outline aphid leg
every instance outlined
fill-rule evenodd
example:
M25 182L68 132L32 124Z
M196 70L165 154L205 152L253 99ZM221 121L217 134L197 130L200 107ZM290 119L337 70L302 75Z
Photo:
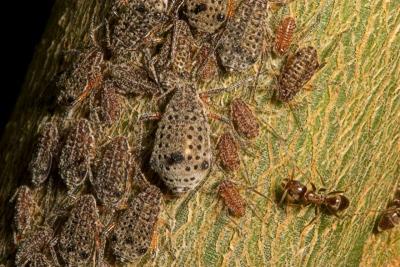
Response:
M51 254L52 260L54 263L56 267L61 266L58 259L57 254L55 250L55 246L57 245L58 240L55 236L51 241L49 245L49 249Z
M224 214L225 212L225 216L229 221L231 223L235 226L234 228L232 227L235 232L238 232L236 233L240 236L243 236L242 230L239 224L234 220L232 216L230 216L228 209L225 209Z

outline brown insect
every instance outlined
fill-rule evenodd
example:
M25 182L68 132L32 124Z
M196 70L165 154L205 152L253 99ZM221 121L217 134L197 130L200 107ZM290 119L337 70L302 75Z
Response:
M294 97L302 88L312 77L317 70L321 67L318 61L317 50L313 47L309 46L304 48L300 48L295 54L288 59L286 63L283 67L278 78L278 83L277 88L275 94L276 100L284 102L288 102L294 98Z
M326 189L322 188L317 191L315 185L311 182L312 190L307 191L304 196L304 201L306 205L311 204L315 205L316 211L318 215L320 207L324 207L332 214L338 217L337 213L342 211L348 208L350 202L348 198L344 196L343 191L336 191L325 193Z
M90 262L102 262L102 257L103 253L99 250L104 246L100 246L100 231L101 225L95 199L93 195L87 194L89 195L83 195L78 198L74 206L70 212L68 219L62 227L58 241L58 251L61 257L67 266L88 266Z
M37 206L36 202L35 202L32 190L26 185L21 185L16 191L14 195L10 200L10 202L15 202L14 212L13 225L15 229L14 236L14 243L18 244L21 239L23 239L27 232L30 230L33 223L33 218L35 210Z
M194 70L194 76L199 78L199 80L204 81L209 81L218 76L219 74L219 69L215 53L212 48L210 44L206 43L197 51L194 61L195 62L197 66Z
M281 184L281 185L284 191L282 195L281 199L279 203L280 205L286 199L290 202L299 202L304 200L304 197L307 191L307 187L300 182L301 181L295 180L293 179L294 173L292 173L291 177L288 179L284 179Z
M281 22L278 27L276 31L275 38L275 42L274 46L275 52L281 55L285 54L288 50L291 44L296 25L295 19L292 17L285 17Z
M221 136L217 145L217 149L219 157L221 161L222 167L223 167L227 170L232 172L238 170L240 166L240 160L238 151L238 147L237 143L231 133L227 132L226 132L221 135Z
M118 260L122 262L132 262L139 257L144 255L149 248L151 243L153 234L160 210L161 198L162 195L160 190L155 186L149 184L146 189L131 200L126 210L119 216L118 220L114 226L113 231L110 237L110 243L111 249Z
M38 139L29 167L32 176L31 179L33 185L38 186L44 183L48 177L51 170L52 166L58 147L59 139L59 135L56 123L54 122L49 122L44 125L40 132Z
M312 189L308 190L306 186L299 181L293 179L294 174L293 171L291 177L288 179L284 179L281 185L284 191L281 199L280 204L286 199L290 202L296 202L305 205L315 205L315 211L316 215L310 223L314 221L317 217L320 212L321 207L325 208L329 213L334 215L338 217L338 213L348 208L350 202L348 198L343 193L343 191L335 191L327 193L325 188L322 188L317 191L315 185L311 182Z
M227 179L222 181L219 185L218 193L223 200L230 213L231 214L236 217L242 217L245 215L246 211L246 203L240 194L238 189L235 184L231 181Z
M101 89L96 91L90 98L90 117L93 121L102 123L107 126L111 126L114 122L118 120L121 114L122 106L122 99L120 95L116 93L115 85L110 80L106 80L103 84Z
M85 119L80 119L71 129L68 134L67 139L62 149L59 164L59 169L61 177L67 186L69 193L72 194L84 183L86 179L92 175L90 165L94 156L94 147L95 141L92 129L90 123Z
M42 254L47 252L50 250L52 257L53 261L58 263L56 255L54 248L53 230L47 226L43 228L35 231L30 236L23 240L19 246L18 246L15 258L15 266L26 266L29 262L34 263L39 259L36 258L38 253Z
M93 176L91 180L96 196L107 208L114 209L120 204L124 197L127 189L127 184L129 176L131 173L131 157L130 148L127 139L122 136L114 138L104 147L96 161L96 168Z
M392 229L393 228L400 224L400 186L399 186L396 191L395 196L393 200L389 205L383 212L378 222L377 227L377 231L380 232Z
M233 124L237 132L242 135L249 139L252 139L258 136L260 132L259 128L259 124L256 118L251 110L247 104L243 100L236 98L231 103L231 115Z

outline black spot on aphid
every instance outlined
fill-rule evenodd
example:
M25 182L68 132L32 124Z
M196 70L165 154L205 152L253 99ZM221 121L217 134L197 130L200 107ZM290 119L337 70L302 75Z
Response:
M197 5L196 6L193 10L193 13L197 15L199 13L203 11L206 11L207 9L207 5L203 3L201 3Z
M140 4L136 7L136 11L140 12L141 13L145 13L146 12L146 8L145 8L144 4Z
M217 21L222 22L224 21L225 17L226 16L222 14L218 14L216 18L217 18Z
M79 254L81 258L81 259L85 259L89 256L88 253L87 253L83 251L84 252L82 252Z
M167 162L170 165L172 165L180 163L184 160L184 157L181 152L174 152L173 154L172 152Z
M190 167L186 167L185 169L186 171L190 171L192 169Z
M202 141L203 137L202 136L198 136L198 140L201 141Z
M208 160L207 162L206 160L202 162L201 167L201 168L205 170L206 169L210 166L209 165Z
M191 177L190 180L193 181L195 180L195 177Z

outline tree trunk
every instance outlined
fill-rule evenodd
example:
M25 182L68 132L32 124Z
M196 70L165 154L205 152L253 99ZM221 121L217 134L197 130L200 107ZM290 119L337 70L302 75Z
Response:
M269 124L277 134L286 138L286 143L271 133L265 123L259 138L249 145L249 153L242 152L242 171L233 178L242 183L258 184L257 189L270 198L264 198L249 190L242 191L250 209L244 217L232 221L217 194L214 185L224 177L218 168L214 169L201 189L195 194L165 202L161 216L167 223L157 228L158 240L157 253L153 255L149 253L137 262L138 266L169 266L175 256L175 265L181 266L380 266L398 262L400 255L399 228L379 234L372 233L379 214L373 211L385 208L393 195L394 188L399 179L400 129L400 1L357 0L319 1L296 1L274 13L278 19L289 12L296 15L299 31L303 30L320 14L320 20L304 40L299 41L300 46L311 44L317 48L321 61L327 63L310 82L314 90L301 93L292 112L288 106L275 104L270 99L272 86L265 86L266 80L260 81L256 95L259 119ZM27 170L38 125L49 115L49 85L53 76L63 68L59 58L69 58L67 51L84 46L88 40L88 31L92 16L104 17L111 1L78 0L74 1L58 0L55 5L45 33L30 67L14 113L5 131L0 144L1 191L0 196L1 219L0 246L0 263L12 261L12 231L10 225L14 207L8 202L18 185L30 183ZM280 181L289 175L295 165L301 170L296 172L304 183L313 182L318 187L325 187L329 190L345 190L351 204L341 219L322 213L309 225L314 216L313 207L278 207ZM146 98L130 98L125 119L132 126L121 124L121 131L135 141L134 123L143 109ZM232 98L247 95L243 89L212 99L223 113L228 111L228 105ZM222 131L221 122L212 122L214 144ZM201 89L216 87L215 82Z

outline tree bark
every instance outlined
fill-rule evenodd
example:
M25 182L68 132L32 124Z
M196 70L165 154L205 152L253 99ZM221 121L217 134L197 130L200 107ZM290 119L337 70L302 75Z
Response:
M136 266L170 266L173 261L179 266L382 266L397 262L400 256L399 226L388 233L372 234L379 213L373 211L385 208L393 195L395 185L399 182L400 120L400 1L356 0L296 1L274 13L278 18L285 14L295 14L299 31L307 28L306 24L320 15L320 21L298 46L312 44L320 53L320 59L327 64L314 77L310 83L314 90L301 93L293 111L285 105L278 105L270 101L272 84L265 78L259 82L256 98L259 119L269 124L277 134L286 138L285 143L271 133L265 123L259 138L248 146L249 153L242 152L242 171L233 178L245 185L247 180L270 199L260 197L250 190L242 190L250 209L244 217L232 221L218 197L214 186L224 175L215 167L203 187L195 194L165 202L161 216L166 223L157 229L158 239L157 254L149 253L137 262ZM74 1L58 0L55 5L45 33L32 62L13 115L6 128L0 144L0 168L1 176L0 207L2 211L0 219L0 263L11 262L13 249L10 223L14 207L8 202L18 185L30 183L27 170L38 125L51 115L50 82L53 76L63 68L60 58L69 58L67 51L81 47L88 42L88 32L92 16L104 17L111 1L78 0ZM331 190L345 190L351 204L342 219L322 213L312 224L306 225L314 218L314 209L310 207L278 207L280 181L288 176L295 165L301 170L296 173L305 184L311 182ZM244 89L212 99L222 113L228 114L228 104L235 97L246 97ZM147 98L130 98L125 120L137 119ZM138 130L129 130L137 126L122 125L120 130L134 140ZM223 129L220 122L212 122L214 144ZM203 90L215 87L217 81L204 86ZM227 79L226 84L232 83L234 79ZM295 117L303 130L299 129ZM272 60L268 64L279 62Z

